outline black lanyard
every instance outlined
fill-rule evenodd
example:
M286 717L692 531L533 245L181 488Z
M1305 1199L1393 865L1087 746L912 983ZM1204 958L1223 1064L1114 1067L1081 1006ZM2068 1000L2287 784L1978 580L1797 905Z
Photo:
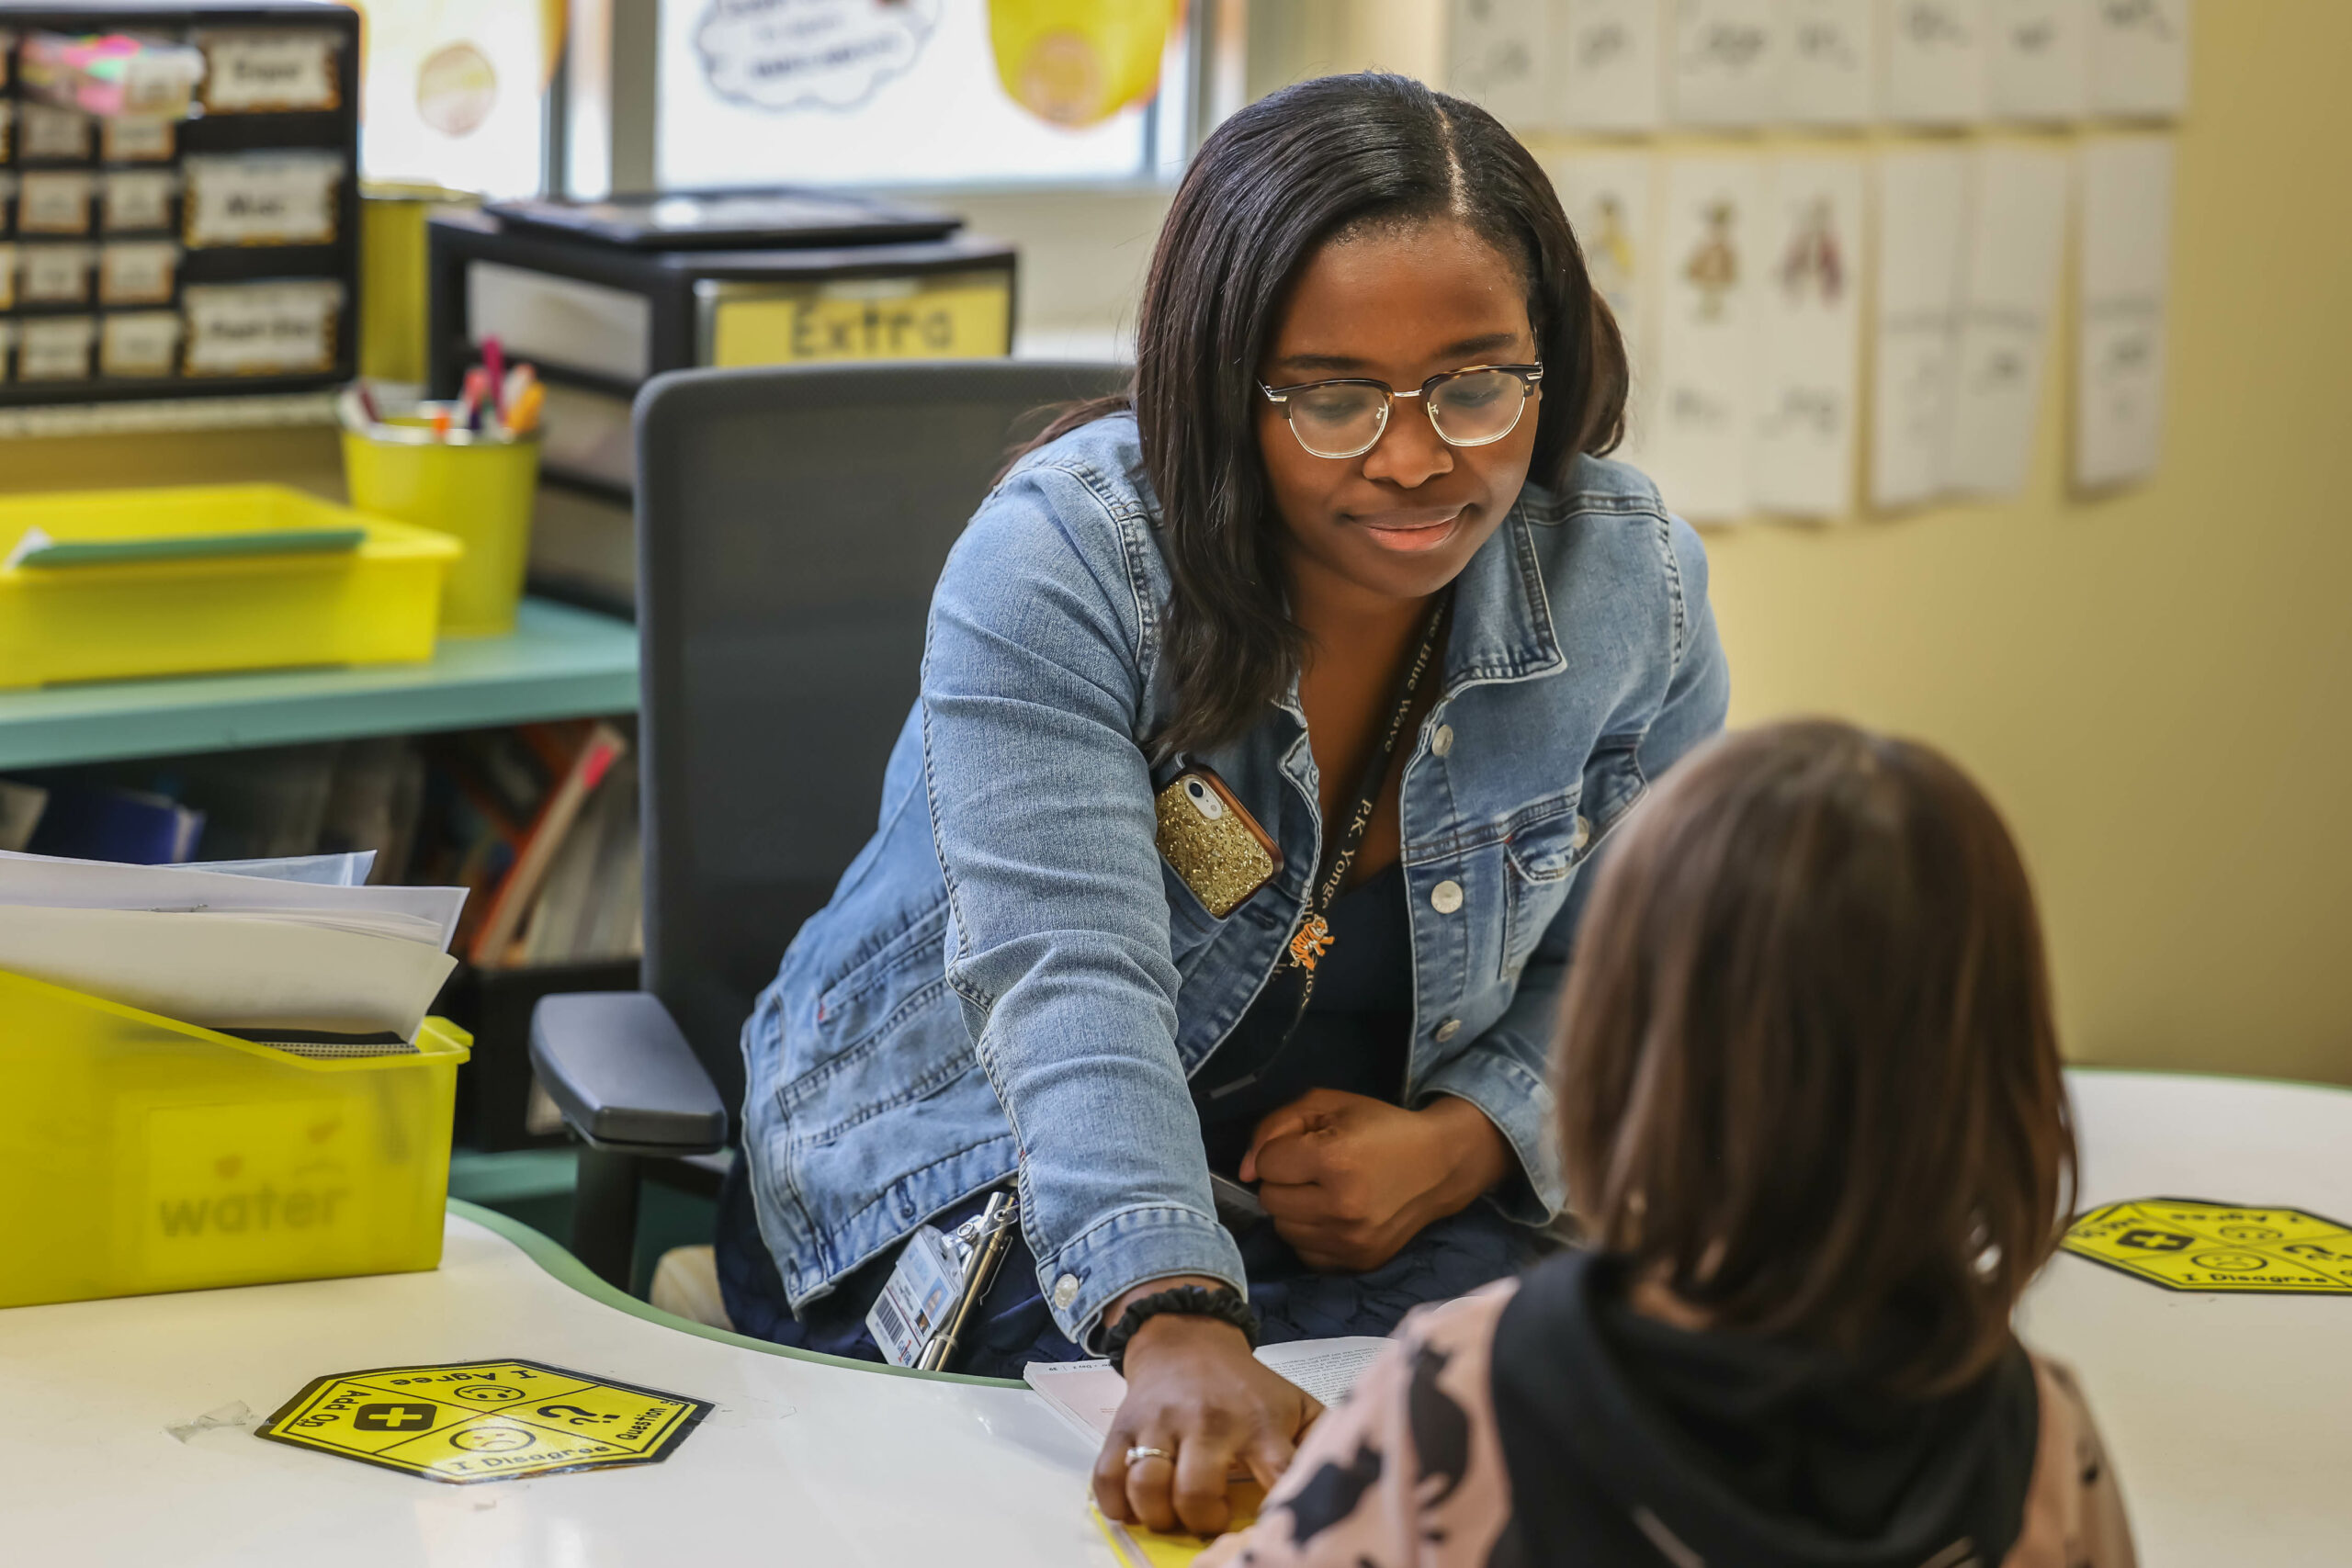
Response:
M1364 769L1352 806L1328 848L1324 866L1313 883L1283 956L1251 1011L1262 1007L1281 1008L1275 998L1284 987L1296 994L1283 1032L1240 1074L1212 1088L1195 1088L1195 1099L1206 1105L1258 1084L1280 1059L1308 1010L1319 962L1334 943L1329 916L1360 852L1394 755L1412 710L1416 694L1442 641L1453 597L1450 585L1432 605L1419 645L1406 671L1378 745Z

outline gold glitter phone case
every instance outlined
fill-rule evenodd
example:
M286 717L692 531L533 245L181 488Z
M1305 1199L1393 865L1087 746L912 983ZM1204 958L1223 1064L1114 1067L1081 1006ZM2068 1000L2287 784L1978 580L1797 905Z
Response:
M1156 795L1157 847L1212 917L1221 919L1274 877L1282 867L1281 851L1211 769L1195 762L1180 773Z

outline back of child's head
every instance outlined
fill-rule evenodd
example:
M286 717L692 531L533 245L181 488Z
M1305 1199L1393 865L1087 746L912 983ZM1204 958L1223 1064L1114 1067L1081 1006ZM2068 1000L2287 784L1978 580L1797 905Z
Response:
M1972 1381L2005 1351L2011 1308L2061 1234L2073 1197L2075 1157L2034 899L2016 847L1989 801L1952 763L1928 748L1828 722L1794 722L1727 736L1681 762L1625 825L1591 896L1567 992L1558 1070L1563 1150L1570 1200L1592 1244L1667 1289L1715 1326L1850 1354L1887 1387L1929 1394Z

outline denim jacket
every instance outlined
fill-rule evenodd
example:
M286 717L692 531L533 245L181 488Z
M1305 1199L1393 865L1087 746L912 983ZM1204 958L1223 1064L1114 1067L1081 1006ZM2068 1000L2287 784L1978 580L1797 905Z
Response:
M948 558L932 604L920 696L888 762L876 832L794 942L746 1026L745 1149L760 1226L796 1307L961 1199L1017 1175L1023 1232L1057 1325L1082 1341L1115 1297L1148 1279L1192 1273L1247 1287L1238 1247L1215 1218L1198 1122L1187 1085L1266 982L1295 924L1321 845L1317 772L1295 687L1241 739L1203 756L1283 850L1278 878L1217 920L1158 855L1149 739L1169 716L1160 648L1170 584L1131 416L1085 425L1024 458L986 500ZM1531 484L1460 576L1438 697L1410 738L1399 803L1416 998L1405 1105L1450 1093L1480 1107L1517 1154L1521 1173L1494 1194L1512 1219L1541 1224L1562 1205L1546 1064L1562 980L1592 857L1659 772L1722 726L1728 690L1698 540L1632 468L1581 457L1561 495Z

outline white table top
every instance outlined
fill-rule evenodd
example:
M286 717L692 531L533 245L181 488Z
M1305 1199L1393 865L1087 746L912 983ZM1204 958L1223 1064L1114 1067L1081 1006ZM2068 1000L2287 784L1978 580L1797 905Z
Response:
M0 1311L0 1513L9 1561L99 1565L571 1568L749 1561L876 1565L1108 1564L1112 1560L1082 1511L1090 1450L1023 1390L845 1369L695 1335L618 1309L554 1273L499 1232L454 1213L439 1271ZM2148 1568L2258 1562L2270 1568L2343 1563L2352 1553L2352 1298L2179 1295L2063 1256L2028 1299L2028 1340L2077 1367L2109 1439ZM468 1486L435 1483L218 1428L177 1439L165 1429L240 1400L262 1418L316 1376L355 1370L518 1357L713 1401L718 1407L663 1464ZM2086 1156L2086 1204L2158 1195L2283 1205L2352 1217L2352 1092L2215 1078L2090 1072L2073 1077Z

